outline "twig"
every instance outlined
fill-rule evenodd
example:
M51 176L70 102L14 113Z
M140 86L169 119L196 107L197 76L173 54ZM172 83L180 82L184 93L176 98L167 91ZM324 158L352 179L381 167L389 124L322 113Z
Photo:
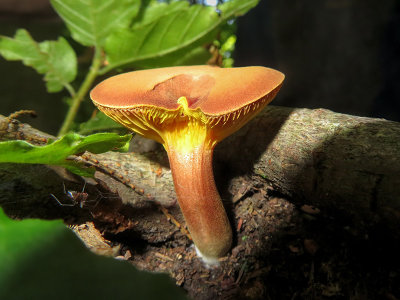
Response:
M166 217L167 217L168 221L171 221L175 226L179 228L181 232L185 235L191 240L192 240L190 233L170 214L166 208L160 205L159 206L160 210L163 212Z
M29 125L20 123L17 118L23 115L29 115L32 117L36 117L36 112L32 110L20 110L11 114L7 117L0 116L0 140L25 140L34 144L39 145L46 144L49 138L53 137L30 127Z
M110 168L106 163L101 162L95 158L90 154L90 153L86 152L79 157L83 159L83 160L90 163L90 165L94 166L97 170L103 173L108 175L114 179L120 182L133 190L138 194L142 196L146 195L145 194L145 191L141 188L139 188L132 183L130 179L123 175Z
M33 110L20 110L10 114L7 118L8 118L10 122L14 119L15 119L23 115L30 115L32 117L37 117L37 113Z

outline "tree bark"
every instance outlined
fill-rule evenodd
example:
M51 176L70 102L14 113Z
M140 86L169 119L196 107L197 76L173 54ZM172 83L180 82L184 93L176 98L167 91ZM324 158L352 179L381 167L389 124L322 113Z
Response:
M400 137L400 124L382 119L359 117L336 113L323 109L296 109L270 106L255 120L234 136L225 141L216 152L216 161L228 164L235 173L244 174L251 173L262 177L281 193L297 201L304 201L322 208L335 208L356 214L383 213L399 218L400 206Z
M227 191L236 190L232 185L237 177L244 176L250 179L248 184L267 183L279 193L300 204L305 203L324 209L340 210L354 215L370 217L377 214L398 221L400 214L400 145L400 124L386 120L360 117L341 114L322 109L297 109L269 106L256 118L238 132L220 143L215 150L214 162L217 184L225 199L230 196ZM84 157L85 162L94 165L101 171L96 177L107 182L113 191L118 191L124 202L137 203L154 200L165 206L175 204L175 194L166 156L163 149L158 148L150 153L109 153ZM15 172L11 177L10 169L3 165L0 169L2 202L10 201L4 198L14 198L8 182L17 180L38 185L33 188L43 190L38 195L50 194L62 186L65 176L58 180L51 180L43 187L43 180L35 180L50 172L46 166L18 166L14 168ZM42 144L49 136L30 127L0 116L0 140L9 139L26 139L34 143ZM35 168L33 172L22 172L20 168ZM125 186L136 186L136 193ZM29 197L36 197L32 192Z

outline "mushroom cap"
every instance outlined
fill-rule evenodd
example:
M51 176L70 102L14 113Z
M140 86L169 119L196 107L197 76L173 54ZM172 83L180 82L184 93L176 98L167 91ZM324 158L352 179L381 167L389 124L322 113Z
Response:
M186 98L188 103L188 108L194 110L198 108L205 114L211 116L219 116L233 112L260 99L279 88L283 82L284 76L281 72L269 68L261 67L223 68L211 66L183 66L176 67L153 69L125 73L107 79L100 83L92 90L90 95L94 103L111 108L131 108L145 106L155 106L169 110L176 110L179 106L177 100L182 96Z
M199 136L197 132L204 131L212 147L219 141L240 128L274 98L281 86L285 76L279 71L263 67L223 68L208 66L185 66L144 70L126 73L109 78L100 83L92 90L90 95L94 104L107 115L116 121L136 132L166 145L166 139L173 140L179 140L188 135L195 135ZM183 143L196 145L196 141L188 140ZM180 133L169 136L172 131Z
M97 85L91 92L91 97L95 105L111 118L142 135L159 141L167 150L179 203L196 246L207 258L215 259L225 254L231 246L232 232L226 214L215 185L212 173L212 153L216 143L240 128L275 97L284 79L284 75L278 71L262 67L228 68L224 69L210 66L188 66L146 70L127 73L109 78Z

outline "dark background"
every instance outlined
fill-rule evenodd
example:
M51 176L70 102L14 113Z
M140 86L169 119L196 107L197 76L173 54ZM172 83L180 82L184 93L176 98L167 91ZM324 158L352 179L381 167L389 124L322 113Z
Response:
M261 65L277 68L287 75L283 88L272 104L285 106L315 108L326 108L334 111L362 116L379 117L400 122L400 1L392 0L376 1L372 0L261 0L257 7L238 20L238 38L236 55L236 66Z
M237 46L234 57L236 66L260 65L275 68L287 74L285 83L273 104L282 106L316 108L326 108L334 111L362 116L385 118L391 120L400 121L400 2L396 0L373 1L369 0L261 0L258 6L243 17L238 19ZM33 122L29 120L35 127L54 134L58 130L67 107L60 99L67 95L62 93L48 94L40 76L33 70L24 66L19 62L8 62L0 58L1 83L0 114L6 115L18 109L35 109L40 117ZM47 0L0 0L0 34L12 36L17 28L27 28L36 40L55 39L59 34L68 35L62 23L52 10Z

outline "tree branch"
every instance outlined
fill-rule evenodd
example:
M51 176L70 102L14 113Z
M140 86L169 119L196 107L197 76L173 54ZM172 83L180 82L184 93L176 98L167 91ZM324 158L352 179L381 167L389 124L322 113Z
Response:
M334 285L345 287L348 283L345 279L356 270L363 270L356 277L365 278L364 274L373 274L390 284L397 267L393 262L398 252L398 233L400 214L400 124L378 119L363 118L340 114L325 110L294 109L271 106L241 130L218 145L214 157L214 171L218 188L225 203L234 234L233 249L221 261L221 266L213 269L206 268L196 256L185 231L183 218L175 204L175 194L166 154L160 146L150 147L153 151L141 153L140 140L134 141L135 153L107 153L96 155L88 153L76 158L96 167L96 182L86 180L70 174L63 169L41 165L15 164L0 164L0 204L8 215L18 218L36 217L43 218L63 218L89 247L96 252L128 260L137 267L155 272L168 272L188 293L190 297L198 299L225 298L266 298L265 291L273 290L278 279L282 280L281 274L289 274L290 285L302 286L307 275L314 286L326 281L326 274L334 274ZM52 137L10 118L0 117L0 139L24 139L36 144L42 144ZM87 193L87 202L74 206L61 206L50 194L54 195L63 203L72 203L63 189ZM291 203L316 205L320 210L303 207L299 210ZM323 271L329 266L338 265L350 273L330 269ZM371 262L371 257L379 260L379 272L374 268L377 264ZM287 195L292 203L276 195ZM155 202L169 208L157 209ZM367 282L361 281L356 284L370 286ZM388 264L380 265L383 257ZM309 276L303 272L311 268ZM349 219L341 216L357 217Z
M339 209L355 215L370 216L377 213L389 218L399 219L400 210L400 124L386 120L359 117L335 113L324 109L298 109L269 106L264 112L241 130L218 145L215 152L215 170L217 183L221 192L227 199L234 177L247 176L250 185L262 182L272 185L275 190L298 203L308 203L323 209ZM113 190L118 190L124 201L133 203L154 200L167 206L174 203L174 191L167 158L163 149L144 154L134 153L109 153L98 155L91 155L92 160L87 162L94 165L101 171L104 164L114 171L98 173L96 176L109 184ZM27 125L14 125L1 116L0 121L0 139L23 138L36 142L38 136L48 138L49 136L34 130ZM127 177L134 186L143 191L143 196L135 194L114 179L126 183ZM2 188L5 184L0 184L0 194Z

